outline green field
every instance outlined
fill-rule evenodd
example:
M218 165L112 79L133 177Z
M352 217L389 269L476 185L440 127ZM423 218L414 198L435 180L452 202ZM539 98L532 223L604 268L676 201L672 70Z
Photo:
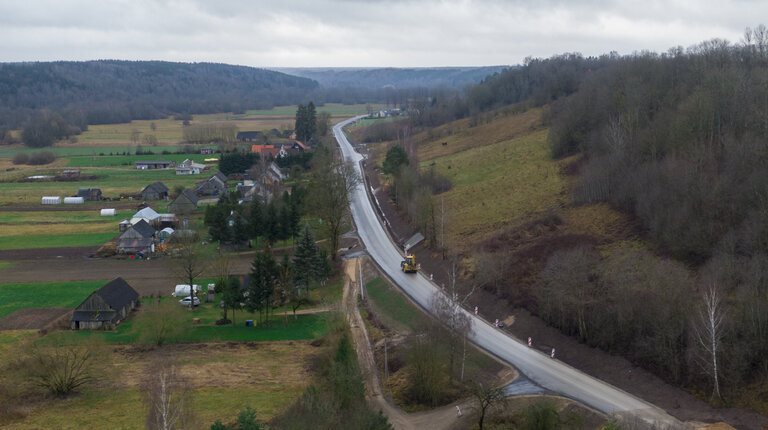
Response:
M0 187L0 201L11 202L34 202L39 203L42 196L71 196L76 195L78 188L94 187L102 189L103 197L116 198L123 194L138 194L146 186L157 181L161 181L172 191L177 185L188 188L198 182L209 178L215 171L197 175L176 175L173 169L138 170L130 168L87 168L80 171L82 175L96 175L95 179L83 180L76 182L50 182L46 181L26 182L5 182ZM57 175L62 169L39 169L24 172L23 176L38 175ZM97 204L102 207L109 207L109 202L95 202L90 204Z
M236 319L236 324L218 326L214 325L205 325L206 321L201 325L191 325L191 317L198 317L200 310L190 313L189 330L168 339L165 343L192 342L245 341L273 341L296 340L309 340L321 337L328 331L326 321L328 317L327 313L299 315L294 319L291 315L285 324L281 314L280 318L271 319L269 328L263 325L253 327L246 327L244 323L245 319L253 319L259 317L245 312L239 312L240 317ZM88 339L99 338L109 343L136 343L140 336L133 328L133 320L129 319L123 323L119 325L116 331L75 331L55 332L43 338L42 342L67 343L77 343Z
M560 175L558 164L552 161L546 144L547 130L541 130L522 137L478 147L465 151L436 158L422 163L422 169L429 169L429 163L434 162L436 171L445 176L451 181L454 187L436 198L445 200L445 205L450 208L450 221L454 227L452 243L464 243L492 234L505 225L513 224L534 215L554 208L561 198L566 182Z
M203 163L205 158L219 158L221 155L181 154L164 154L156 153L152 155L117 155L117 153L112 156L110 152L106 152L104 156L95 155L70 157L67 166L70 167L125 167L133 168L136 161L156 161L154 160L181 162L187 158L199 163Z
M0 284L0 297L4 298L0 302L0 318L20 309L31 308L73 308L80 304L87 296L105 284L105 281L82 281L76 282L30 283Z
M5 236L0 236L0 249L25 249L46 248L69 247L94 246L100 246L118 235L117 230L113 233L70 234L48 235Z
M107 154L111 152L115 154L124 152L133 154L136 150L136 146L129 145L117 146L78 146L63 144L59 146L44 148L37 148L15 147L11 148L5 147L0 147L0 158L12 158L19 153L33 154L45 151L50 152L59 157L92 156L98 156L102 153ZM150 150L155 153L159 154L163 151L175 152L179 150L180 146L147 146L143 145L143 150ZM155 159L161 156L161 155L154 155Z
M396 289L380 277L366 283L365 290L368 300L371 301L375 309L375 314L386 326L402 330L412 331L417 331L427 325L427 317Z

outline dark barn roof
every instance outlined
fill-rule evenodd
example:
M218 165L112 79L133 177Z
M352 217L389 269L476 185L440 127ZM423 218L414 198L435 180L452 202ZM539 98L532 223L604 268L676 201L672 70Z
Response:
M145 238L151 238L157 231L151 226L143 219L132 226L135 231L139 233Z
M142 193L143 193L147 191L152 191L158 193L166 193L170 190L161 182L155 182L145 187L142 191Z
M118 310L134 301L138 300L139 295L123 278L118 277L108 283L95 292L114 310Z

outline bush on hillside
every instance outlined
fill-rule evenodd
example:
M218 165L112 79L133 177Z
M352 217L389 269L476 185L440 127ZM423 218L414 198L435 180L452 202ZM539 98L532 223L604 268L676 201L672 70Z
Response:
M33 165L43 165L52 163L56 158L52 152L48 151L44 151L33 155L29 158L28 164Z

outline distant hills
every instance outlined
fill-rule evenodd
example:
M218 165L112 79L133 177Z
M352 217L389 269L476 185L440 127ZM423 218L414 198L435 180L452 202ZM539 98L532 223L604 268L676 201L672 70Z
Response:
M460 89L468 85L473 85L478 83L488 76L508 68L510 66L488 66L484 67L449 67L427 68L275 68L271 69L284 73L315 80L324 88L344 88L353 87L371 90L375 90L389 87L396 89L416 88L421 87L429 88L446 87Z
M82 62L0 63L0 125L16 128L25 122L38 109L47 109L61 113L71 124L91 124L125 122L136 119L149 119L166 116L172 113L203 113L237 111L297 103L305 100L318 84L312 80L265 69L209 63L177 63L157 61L130 61L101 60Z

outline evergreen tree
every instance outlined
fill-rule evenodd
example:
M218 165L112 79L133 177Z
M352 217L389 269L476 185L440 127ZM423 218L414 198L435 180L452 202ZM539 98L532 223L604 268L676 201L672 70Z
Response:
M263 231L266 238L270 246L275 243L275 241L279 239L280 234L280 230L278 215L274 200L267 205Z
M250 312L258 311L260 322L262 315L266 315L265 322L268 326L270 303L279 274L279 269L273 257L271 250L268 246L263 252L257 253L252 264L250 276L250 283L247 289L248 295L245 299L245 303L246 309Z
M249 228L246 221L240 216L235 216L234 223L232 230L232 238L236 244L240 244L247 241L249 237Z
M241 283L238 277L232 275L225 283L222 293L222 299L224 306L223 316L226 321L227 317L227 310L232 309L232 321L234 321L235 310L240 308L240 303L242 302L243 298L241 287Z
M319 265L320 253L319 249L313 238L309 225L305 224L302 234L296 246L294 256L294 279L299 289L303 288L308 289L311 283L321 277L321 266Z
M264 235L264 209L258 199L254 199L251 203L248 214L249 237L256 240L259 237Z

